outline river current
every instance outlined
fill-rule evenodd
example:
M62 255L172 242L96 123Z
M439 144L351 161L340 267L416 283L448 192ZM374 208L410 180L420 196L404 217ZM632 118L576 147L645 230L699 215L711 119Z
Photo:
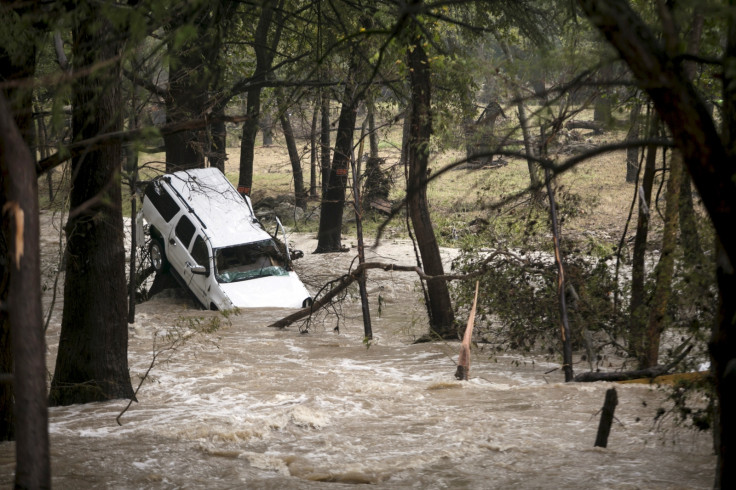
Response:
M128 402L123 400L49 409L53 487L64 489L93 488L239 488L286 489L346 488L356 484L370 484L374 488L470 489L505 488L631 488L674 489L711 488L715 461L710 434L677 428L668 421L656 425L653 417L665 398L663 391L646 385L598 383L564 383L558 361L551 356L473 351L469 382L454 379L459 342L413 344L414 339L426 332L426 318L415 279L410 273L369 273L374 340L365 344L359 302L354 291L344 302L339 323L334 315L315 319L305 334L295 325L281 331L266 326L290 311L270 309L247 310L225 319L217 313L198 310L185 295L166 293L137 306L136 324L130 326L129 363L134 389L150 365L154 350L161 351L134 404L115 422ZM294 236L306 256L297 263L299 273L311 291L345 271L356 253L313 255L314 238ZM607 449L593 447L606 389L616 386L619 402ZM414 263L410 242L390 241L370 252L372 259L409 265ZM14 443L0 443L0 486L12 487L15 455ZM168 351L164 333L191 332L195 325L208 325L215 320L222 324L216 332L197 334ZM53 368L58 343L61 305L58 298L47 336L49 369Z

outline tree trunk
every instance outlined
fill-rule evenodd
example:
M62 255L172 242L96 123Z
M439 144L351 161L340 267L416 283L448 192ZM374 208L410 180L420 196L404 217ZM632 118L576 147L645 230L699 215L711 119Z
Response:
M672 286L677 238L678 208L683 166L682 158L678 151L674 151L670 164L670 173L666 193L666 206L661 255L655 270L656 281L655 288L649 311L649 320L647 330L645 351L645 361L639 365L641 369L658 365L658 355L661 335L664 330L667 305L672 292Z
M121 148L119 143L111 142L103 147L73 158L71 165L70 215L66 226L67 243L63 317L57 358L49 399L52 406L133 397L127 359L128 342L126 289L120 178ZM122 128L119 65L115 62L89 75L78 75L72 90L73 115L72 120L74 140L80 141L106 131L118 131ZM122 37L99 11L92 11L78 21L73 30L74 62L81 67L94 66L102 61L108 62L118 56Z
M378 142L378 135L376 131L375 116L375 106L372 100L367 106L368 115L369 147L369 158L378 158L379 153Z
M636 182L637 177L639 170L639 147L632 147L627 149L626 158L626 183L632 183ZM639 140L641 122L640 121L641 103L635 102L631 109L629 120L629 130L625 139L627 142Z
M320 130L320 150L321 176L322 194L326 193L328 187L330 171L330 146L331 142L330 131L330 101L326 91L322 90L320 100L320 111L321 115Z
M266 113L260 114L259 119L259 126L261 131L262 137L262 145L265 147L269 147L273 145L273 130L272 117L269 111L264 112Z
M3 206L12 199L8 193L11 185L15 193L22 192L22 197L27 198L31 189L28 182L24 182L24 174L14 175L9 168L23 163L14 159L23 156L19 149L33 141L32 98L32 84L22 84L17 88L11 88L0 92L0 97L7 96L7 102L3 101L1 140L13 137L12 141L2 141L0 147L2 168L0 172L0 188L3 192L0 196L0 376L11 376L14 369L14 359L11 329L19 326L12 326L8 310L1 306L9 303L13 290L11 283L11 266L10 253L13 249L14 237L11 233L9 215L4 215ZM7 81L32 79L35 71L36 51L33 36L30 32L28 37L17 39L13 46L0 46L0 80ZM0 380L0 441L15 439L15 425L16 417L13 382ZM31 295L27 308L34 308L35 296ZM30 203L23 201L25 212L31 212L26 206ZM34 168L34 161L24 162ZM24 267L33 264L24 260ZM17 145L17 154L11 144Z
M524 99L518 86L514 84L514 96L517 102L518 117L522 132L525 152L530 179L530 186L532 189L532 200L537 203L541 203L543 199L543 181L541 175L541 169L537 163L533 161L530 157L535 154L531 134L529 127L529 122L527 117L524 103ZM513 62L513 57L507 44L504 40L500 45L508 60Z
M294 184L295 200L296 206L305 209L307 196L305 191L303 175L299 153L287 109L283 102L284 98L282 90L277 89L277 98L279 102L279 117L287 147L292 170Z
M348 78L345 83L345 90L339 120L332 165L329 170L327 190L323 192L318 237L318 245L314 253L320 253L337 252L342 250L341 239L341 232L349 163L351 159L354 127L357 115L358 102L355 98L355 90L356 82L354 76L356 72L355 59L354 54L351 59Z
M227 158L226 129L224 118L224 111L219 111L218 113L213 115L217 118L220 118L210 126L210 133L211 147L209 153L210 166L218 169L225 174L225 166Z
M657 153L657 147L651 144L647 149L647 153L643 178L637 192L638 196L639 210L634 245L632 263L632 272L628 345L631 355L639 360L639 364L642 364L644 355L646 319L647 306L644 298L646 274L645 263L649 223L651 212L650 207L652 190L655 172ZM659 119L657 115L653 113L650 124L650 137L654 137L658 133Z
M711 370L715 375L718 404L717 410L717 422L714 426L720 429L716 439L718 458L716 470L716 479L714 488L732 488L736 482L736 468L728 464L734 461L736 434L736 422L733 415L736 411L736 303L733 299L736 295L736 273L722 246L718 242L717 249L717 278L719 290L719 306L717 326L710 344L711 362Z
M408 51L408 66L410 70L411 98L411 112L408 154L409 177L407 188L408 210L417 239L425 273L433 276L444 275L441 257L430 217L426 194L427 186L430 136L432 132L431 109L431 87L429 63L420 39ZM457 332L452 304L450 299L447 283L444 279L431 279L427 282L430 316L430 331L443 338L457 338Z
M268 33L272 23L274 8L273 2L263 2L261 6L261 13L254 37L254 47L256 58L256 66L252 79L257 84L248 90L247 95L246 113L248 118L243 125L239 170L238 191L243 195L250 195L252 186L254 155L255 141L259 125L262 86L257 83L265 80L267 72L270 68L273 60L273 54L270 49L268 38Z
M12 387L17 411L8 413L12 407L3 392L1 421L10 425L2 429L4 438L15 435L16 463L15 488L51 488L46 383L45 347L41 301L38 190L34 164L30 151L12 117L9 105L0 91L0 187L2 191L0 210L2 214L2 236L6 255L2 258L3 276L8 279L7 296L2 298L4 302L2 345L2 375L12 374L12 384L7 380L0 381L4 392ZM27 131L33 125L27 115L23 123ZM9 367L5 362L12 346L13 355ZM35 52L31 49L29 53L31 59L35 59ZM31 107L29 94L24 99L29 102L26 108ZM11 342L6 343L8 335L7 326Z
M317 197L317 153L318 155L317 146L317 122L319 118L319 109L320 105L318 100L315 100L313 110L310 132L310 184L308 193L310 197L315 198Z

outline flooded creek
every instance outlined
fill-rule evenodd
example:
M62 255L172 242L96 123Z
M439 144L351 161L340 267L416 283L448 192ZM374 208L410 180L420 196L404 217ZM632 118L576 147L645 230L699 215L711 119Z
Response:
M353 294L344 304L338 333L334 316L313 321L308 334L300 334L296 325L282 331L266 327L289 311L269 309L246 310L228 319L217 332L199 335L161 356L119 426L114 419L127 404L127 400L54 408L49 410L53 487L58 488L345 488L354 484L371 484L374 488L471 489L523 487L530 488L711 488L715 461L710 435L673 428L657 432L652 421L664 393L644 385L617 385L619 404L607 449L594 448L598 417L609 383L565 383L557 362L544 357L474 352L468 383L454 379L459 342L412 344L414 338L426 332L426 320L413 275L370 272L374 341L368 346L364 343L359 301ZM151 363L154 335L197 318L202 324L218 317L218 313L197 310L188 299L163 295L137 307L137 323L130 327L129 364L134 388ZM354 254L311 255L313 238L300 236L298 245L306 254L297 264L300 275L311 290L346 270ZM375 259L409 265L414 263L410 245L393 241L372 252ZM14 443L1 443L0 448L0 486L13 485ZM59 335L59 304L47 334L49 370L53 367ZM379 293L381 297L381 317L377 316Z

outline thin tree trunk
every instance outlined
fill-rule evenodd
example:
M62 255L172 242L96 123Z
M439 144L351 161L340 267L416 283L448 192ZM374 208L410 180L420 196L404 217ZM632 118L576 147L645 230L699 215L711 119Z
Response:
M283 94L281 90L277 90L277 98L279 102L279 118L286 143L293 174L295 198L296 206L305 209L307 196L304 187L303 175L300 158L287 109L283 102L284 98Z
M661 334L664 331L667 305L672 292L672 286L677 238L678 210L679 197L683 167L682 158L679 152L675 150L670 163L670 174L666 192L666 206L661 255L655 271L656 281L654 293L650 306L645 349L646 361L640 365L640 369L658 365L658 357Z
M320 111L321 115L320 130L320 151L321 173L322 195L326 192L329 184L330 166L330 147L331 143L330 130L330 101L326 91L322 90L320 100Z
M359 150L357 161L351 157L351 164L353 183L354 209L356 220L356 230L358 246L358 257L360 265L365 264L364 244L362 223L363 217L363 209L360 191L361 161L363 153L365 132L365 121L361 131ZM364 328L364 340L368 341L373 338L372 331L372 325L366 284L367 278L367 271L363 270L358 279L362 313Z
M541 170L538 164L529 157L534 155L533 143L522 95L517 85L514 85L513 90L517 105L518 116L524 143L524 147L530 179L530 186L533 190L531 195L534 202L542 203L542 188L543 184L541 176ZM501 47L505 55L509 61L513 61L513 57L506 42L502 41Z
M376 131L375 116L375 106L372 100L367 106L368 118L368 132L370 147L369 145L370 150L369 155L370 158L378 158L379 154L378 141L378 135Z
M241 143L241 151L239 169L238 191L243 195L250 195L252 187L255 141L259 125L261 105L261 95L262 87L257 84L247 91L246 113L249 118L244 122ZM259 82L264 80L273 60L273 56L268 40L268 33L272 23L275 4L271 2L262 2L261 7L261 13L254 37L254 47L256 58L256 67L252 78L253 82ZM277 33L275 41L277 44L279 35Z
M629 344L630 353L639 360L641 365L644 354L647 307L644 297L646 273L645 262L650 214L651 195L654 179L657 154L657 147L651 144L647 149L647 154L642 182L638 190L638 217L633 252L629 328ZM659 131L659 117L653 113L650 119L650 136L654 137Z
M426 193L427 187L429 152L429 142L432 131L431 109L431 87L429 61L420 41L415 41L413 48L408 50L408 64L410 71L411 97L411 118L408 151L409 178L407 192L408 210L417 239L425 273L435 276L444 275L442 261L429 212ZM430 328L433 333L443 338L457 337L454 313L445 279L432 279L427 282L427 289L430 302Z
M571 331L569 326L565 296L566 287L564 266L560 249L560 242L558 222L554 192L552 188L551 179L552 175L550 169L545 169L545 177L550 209L550 218L552 230L556 263L558 271L558 282L557 286L558 294L558 301L560 313L561 338L563 347L563 370L565 377L565 382L573 382L572 345Z
M635 183L639 169L639 147L632 147L627 149L626 168L626 182L631 183ZM640 121L641 103L635 102L631 109L629 120L629 129L625 141L634 141L639 139L640 131Z
M317 122L319 118L319 106L320 108L319 100L315 100L313 107L313 112L310 130L310 177L309 196L313 198L317 198L317 153L318 155L317 146Z

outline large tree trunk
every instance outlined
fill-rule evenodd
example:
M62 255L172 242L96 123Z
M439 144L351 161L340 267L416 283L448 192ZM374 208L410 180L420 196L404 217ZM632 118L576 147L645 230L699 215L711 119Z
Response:
M3 430L5 436L16 435L16 488L50 488L50 468L46 382L45 347L41 301L39 234L39 218L37 180L33 159L21 133L12 118L10 108L0 92L0 188L2 192L0 207L2 214L2 233L7 254L2 259L8 282L7 296L3 298L3 308L10 331L11 342L6 343L7 335L3 332L3 351L12 346L12 370L5 365L0 375L12 375L12 386L8 379L0 379L0 384L13 388L16 407L15 417L7 417L6 408L11 408L3 406L2 421L11 425ZM30 97L26 97L28 104L24 108L31 108ZM31 125L29 117L25 123L26 130ZM35 58L35 52L29 58Z
M12 178L13 190L20 190L20 186L28 186L28 182L23 182L23 175L16 176L11 173L10 166L21 165L22 161L8 161L12 153L4 153L5 165L0 173L0 187L4 191L0 198L0 305L8 304L12 290L10 273L11 269L10 252L14 238L10 231L10 217L3 214L3 206L12 198L7 194ZM8 138L14 136L13 144L20 146L29 146L33 139L32 98L32 83L25 83L16 88L7 89L4 93L7 97L3 117L3 129L0 133ZM17 39L13 46L0 46L0 80L5 81L32 79L35 70L36 52L33 35L29 33L28 37ZM0 441L15 439L15 416L13 383L0 379ZM14 360L9 312L6 308L0 307L0 376L13 374ZM0 151L12 152L11 141L4 141L0 146ZM27 307L31 308L36 297L32 297ZM33 160L24 163L33 166ZM31 192L28 187L25 192Z
M127 360L128 341L126 289L120 178L121 148L119 143L111 142L105 146L72 158L72 186L70 196L70 214L66 227L67 243L63 317L57 358L49 399L52 406L133 397ZM72 92L73 113L72 120L74 140L80 141L104 132L122 130L119 63L112 63L88 75L78 74ZM73 30L75 64L81 69L118 57L122 37L99 11L92 10L78 21Z
M665 217L661 255L655 270L656 284L649 310L649 320L647 330L644 362L638 367L643 368L655 367L658 363L659 348L661 335L664 330L667 306L672 292L672 283L675 259L675 251L677 243L678 213L679 197L683 167L681 155L675 150L670 163L670 174L667 186Z
M341 239L341 233L345 195L348 173L348 167L352 153L353 135L357 113L358 102L355 98L355 78L356 68L354 55L351 60L348 79L346 80L343 101L339 118L333 161L328 174L327 187L322 196L322 200L318 236L318 244L314 253L320 253L337 252L342 250Z
M410 71L411 97L411 112L410 135L408 149L409 178L407 191L408 209L416 236L425 273L431 276L444 275L441 257L429 213L426 191L427 186L430 136L432 131L431 109L431 88L429 62L420 40L408 52L408 64ZM433 333L443 338L457 338L454 314L446 281L442 279L431 279L426 282L429 299L430 327Z
M645 263L651 207L651 197L656 167L657 149L656 145L648 145L644 171L640 186L637 190L638 216L633 252L629 326L629 338L628 345L631 355L637 359L640 365L644 363L645 335L647 312L647 305L644 297L645 293L646 272ZM659 117L653 113L650 124L650 137L657 136L659 125Z

